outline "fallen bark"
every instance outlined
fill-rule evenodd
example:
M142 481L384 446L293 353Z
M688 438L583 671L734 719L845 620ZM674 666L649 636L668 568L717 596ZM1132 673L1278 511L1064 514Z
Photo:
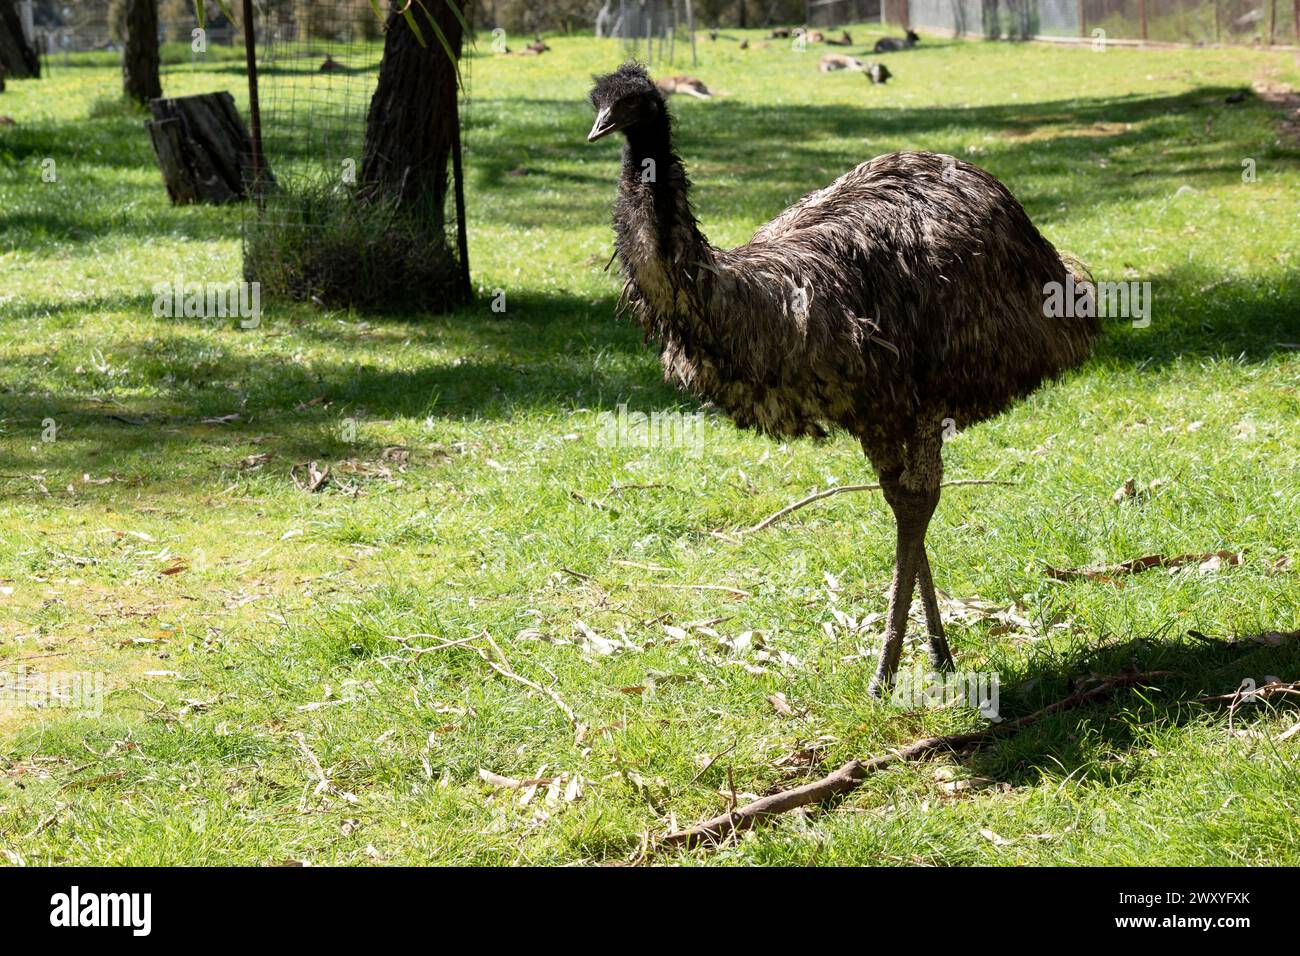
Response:
M917 760L939 751L962 752L1014 733L1050 715L1102 699L1117 688L1146 683L1170 673L1166 671L1124 673L1101 678L1090 687L1025 716L975 732L923 738L901 749L869 759L854 759L822 779L757 800L684 830L660 837L653 846L660 848L691 848L704 844L717 845L734 832L747 829L770 818L807 805L827 802L857 788L870 774L896 763Z

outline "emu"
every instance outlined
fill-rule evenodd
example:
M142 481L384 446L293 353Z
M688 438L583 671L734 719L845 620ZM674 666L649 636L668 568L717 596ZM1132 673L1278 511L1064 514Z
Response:
M870 80L873 85L884 85L893 75L883 63L875 63L873 62L865 67L864 72Z
M884 642L868 694L882 697L899 665L913 588L919 587L926 620L930 660L936 668L952 667L924 544L927 527L940 498L943 440L949 431L994 417L1046 381L1083 362L1100 330L1092 308L1072 310L1087 317L1047 318L1044 307L1045 286L1072 277L1090 291L1081 268L1066 263L997 178L965 162L924 151L880 155L805 197L758 230L747 244L729 250L712 247L702 234L690 204L688 175L673 142L672 124L664 99L640 64L630 62L596 80L589 98L597 113L588 142L619 132L626 138L614 214L615 245L625 280L617 312L632 314L648 338L658 339L666 380L716 404L738 424L776 437L823 436L837 426L858 439L896 521L895 555Z
M920 38L913 30L907 28L905 38L885 37L878 40L874 47L874 53L894 52L912 48L919 42Z

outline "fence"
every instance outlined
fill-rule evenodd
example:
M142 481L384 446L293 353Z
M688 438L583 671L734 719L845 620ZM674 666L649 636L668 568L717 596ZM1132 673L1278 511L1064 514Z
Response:
M1300 0L885 0L885 21L902 26L990 38L1094 38L1100 30L1106 39L1175 43L1194 45L1227 44L1261 45L1300 44Z
M82 0L74 6L64 6L52 14L48 11L35 9L31 0L20 0L18 7L24 30L46 69L70 68L75 65L103 65L101 61L83 58L73 61L72 54L99 53L120 55L122 48L120 24L113 23L112 5L106 0ZM186 63L197 65L205 61L205 56L193 43L198 21L190 6L173 4L160 5L159 28L160 53L164 70ZM242 35L238 27L227 20L217 9L208 17L202 46L213 49L228 48L233 52L242 51Z
M837 28L849 23L859 23L882 22L882 0L811 0L807 5L807 23L811 26L826 28Z

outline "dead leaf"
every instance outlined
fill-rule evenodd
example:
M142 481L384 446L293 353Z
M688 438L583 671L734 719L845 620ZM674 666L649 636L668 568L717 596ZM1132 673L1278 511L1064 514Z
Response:
M1112 497L1115 502L1119 503L1127 499L1135 497L1137 492L1136 482L1135 478L1129 477L1123 483L1114 493Z
M65 791L87 789L93 789L104 783L116 782L125 776L125 771L116 771L81 780L72 781L60 788Z
M574 625L580 636L578 643L584 652L601 656L608 656L616 652L620 647L620 643L600 636L580 619L575 619Z
M402 446L385 446L381 452L381 459L385 461L394 462L403 470L409 463L411 454L409 448Z
M996 846L1005 846L1010 845L1012 841L1005 839L989 828L984 828L979 831L980 835L991 842Z
M311 493L319 492L325 485L329 479L330 469L326 464L322 469L315 460L304 464L295 464L290 473L293 480L298 487Z
M797 719L805 715L791 706L783 692L777 692L768 696L767 699L775 711L780 715Z
M497 789L516 789L520 790L550 785L555 777L541 777L522 779L508 777L480 768L478 772L480 777L484 782Z

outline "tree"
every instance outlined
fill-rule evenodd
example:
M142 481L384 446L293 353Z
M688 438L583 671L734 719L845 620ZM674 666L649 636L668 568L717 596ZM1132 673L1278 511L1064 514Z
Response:
M28 41L23 31L20 18L13 0L0 0L0 66L11 76L17 78L37 78L40 74L40 62L37 54Z
M377 87L369 107L362 160L363 180L372 190L407 205L427 201L438 210L444 208L448 183L448 161L459 140L458 99L458 63L463 41L461 22L444 0L424 0L424 10L412 6L423 25L418 36L398 8L389 13ZM425 17L426 13L436 23L448 47L444 48Z
M142 103L161 96L161 88L159 71L160 61L158 41L158 15L157 0L127 0L123 28L124 39L123 70L124 92L126 96Z

